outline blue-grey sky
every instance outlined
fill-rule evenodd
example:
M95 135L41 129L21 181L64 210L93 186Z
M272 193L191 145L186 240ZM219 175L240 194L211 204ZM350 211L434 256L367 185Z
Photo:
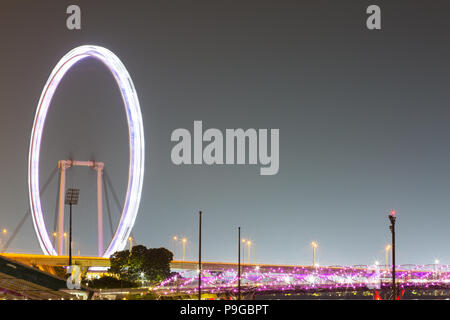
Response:
M187 259L197 259L198 209L203 211L203 259L213 261L235 261L237 254L237 227L241 225L243 237L252 239L251 261L263 263L310 264L312 259L311 240L319 243L319 262L323 265L371 264L376 260L385 263L384 247L390 240L387 213L392 207L398 211L397 261L401 264L411 263L428 264L436 259L449 264L450 158L448 139L450 135L449 44L450 24L447 1L376 1L382 11L382 31L368 31L365 24L368 1L135 1L76 1L82 12L82 31L68 31L65 25L67 1L3 1L0 5L0 94L0 226L12 231L28 209L27 162L31 127L41 91L53 67L66 52L79 45L92 44L106 47L118 55L131 74L141 103L146 143L146 169L142 200L133 233L138 242L151 247L173 247L170 239L175 235L188 237ZM61 83L52 102L43 139L41 165L41 185L60 159L95 160L104 162L117 192L122 199L126 185L128 160L127 127L120 95L110 74L97 60L86 60L72 68ZM280 172L273 176L260 176L258 165L175 166L171 160L171 132L179 127L193 130L194 120L202 120L204 128L280 128ZM80 203L74 214L75 249L86 255L96 254L96 218L95 171L77 167L69 172L68 185L81 188ZM41 253L30 216L8 250L16 252ZM43 197L48 229L53 230L57 183L55 178ZM117 221L118 213L110 194L113 218ZM105 238L110 236L105 204ZM180 245L175 254L180 257Z

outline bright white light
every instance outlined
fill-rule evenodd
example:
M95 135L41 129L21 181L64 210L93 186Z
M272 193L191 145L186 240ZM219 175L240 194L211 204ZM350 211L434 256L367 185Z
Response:
M89 271L94 272L107 272L109 268L110 267L89 267ZM98 279L98 276L97 277Z
M120 220L114 235L108 247L102 257L108 257L116 251L121 250L125 247L136 218L140 202L144 173L145 146L142 117L138 98L131 78L125 67L117 56L106 48L89 45L85 45L76 48L67 53L58 63L53 70L43 89L37 108L33 125L29 153L28 179L30 204L34 227L42 250L47 255L58 255L51 242L45 225L40 196L39 181L39 165L41 141L46 117L54 94L60 82L68 70L79 61L88 57L94 58L102 62L111 72L120 90L127 116L129 139L129 164L127 189L123 209Z
M288 276L287 275L284 279L284 282L288 284L290 284L292 282L292 278Z

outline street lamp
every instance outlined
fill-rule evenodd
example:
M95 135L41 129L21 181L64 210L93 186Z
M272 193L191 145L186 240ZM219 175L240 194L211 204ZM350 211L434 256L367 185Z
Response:
M201 257L202 249L202 211L199 211L199 251L198 264L199 268L198 281L198 300L201 300L201 291L202 271L202 261Z
M70 188L67 191L66 195L65 204L70 206L69 231L69 248L70 246L69 255L69 266L73 265L72 264L72 206L78 204L79 194L80 189Z
M130 250L129 248L130 254L131 256L132 250L133 237L132 239L131 235L128 239L130 246Z
M55 232L52 233L53 239L53 246L55 244L57 233Z
M318 247L318 243L316 241L312 241L311 244L311 245L313 249L313 266L316 266L316 250Z
M435 268L435 275L437 279L439 277L439 273L438 270L440 269L439 266L440 261L437 259L434 260Z
M184 261L185 260L186 246L187 240L186 238L182 238L183 252L182 260Z
M241 300L241 247L241 231L239 226L238 228L238 300Z
M3 228L1 234L2 232L2 236L0 240L1 246L2 247L0 247L2 254L5 248L5 240L4 236L5 237L7 233L7 229L5 228Z
M390 224L389 229L391 230L392 238L392 300L396 300L396 293L395 272L395 233L396 211L394 210L390 210L389 213L388 217L390 221L391 225Z
M177 256L176 252L177 246L178 236L173 236L172 239L173 248L174 252L173 251L174 256L173 260L176 260L176 256Z
M252 242L249 240L247 240L248 254L248 264L250 264L250 258L251 248Z
M67 237L67 233L65 232L63 233L64 241L65 251L65 255L69 254L68 253L68 246Z
M389 244L385 246L386 263L386 269L390 268L389 267L389 250L391 249L391 245Z
M242 258L244 262L245 260L245 245L247 242L248 241L244 238L241 239L242 245Z

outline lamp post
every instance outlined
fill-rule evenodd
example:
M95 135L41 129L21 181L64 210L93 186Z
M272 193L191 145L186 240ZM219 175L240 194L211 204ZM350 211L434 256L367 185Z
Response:
M175 261L177 256L176 252L177 246L178 236L173 236L172 239L173 247L174 253L173 251L174 257L173 261L174 259Z
M391 248L391 244L390 246L389 244L385 246L386 262L386 269L389 269L389 251Z
M318 243L314 241L310 243L312 244L311 245L313 249L313 265L315 268L316 264L316 250L318 247Z
M242 249L242 259L245 260L245 245L247 242L248 241L244 238L241 239ZM245 271L245 267L244 265L244 269Z
M250 264L250 255L252 242L249 240L247 240L248 252L248 264Z
M132 248L133 238L130 236L128 239L130 247L129 252L130 250L130 256L132 252Z
M201 254L202 236L202 211L199 211L199 259L198 263L199 267L199 271L198 290L198 299L201 300L201 287L202 265Z
M53 237L53 245L55 245L55 242L57 238L57 233L55 232L54 231L52 235Z
M241 244L240 231L240 227L238 227L238 300L241 300L241 250L240 248Z
M65 204L70 206L69 228L69 266L73 265L72 264L72 206L78 204L79 194L80 189L70 188L66 191L66 195Z
M395 271L395 233L396 211L394 210L390 210L388 217L390 221L391 225L389 227L390 231L391 229L392 239L392 300L396 300L396 292Z
M68 255L68 246L67 237L67 233L65 232L63 233L64 241L64 254L67 255Z
M5 237L7 233L8 232L6 228L3 228L1 232L2 238L1 236L0 243L1 241L1 246L0 248L2 253L4 252L5 246Z
M439 266L440 261L436 259L435 260L434 262L435 266L435 276L437 280L439 278L439 274L438 270L440 269Z
M187 240L186 238L182 238L183 253L182 260L185 261L186 246Z

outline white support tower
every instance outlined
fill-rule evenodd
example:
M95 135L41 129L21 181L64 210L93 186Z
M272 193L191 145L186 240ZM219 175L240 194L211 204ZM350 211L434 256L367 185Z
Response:
M58 226L57 239L58 237L57 250L58 255L62 255L63 251L64 218L64 209L66 170L67 169L74 166L84 166L94 168L97 172L97 194L98 240L98 255L100 258L103 254L103 217L102 194L102 181L104 166L104 162L88 161L61 160L57 162L61 173L59 192L59 203Z

